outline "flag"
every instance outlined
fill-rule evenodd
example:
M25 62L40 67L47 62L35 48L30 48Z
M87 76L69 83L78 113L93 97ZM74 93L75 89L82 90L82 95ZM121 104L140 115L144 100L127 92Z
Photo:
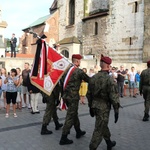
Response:
M44 40L43 39L39 39L37 42L37 48L34 60L30 78L32 84L48 95L50 95L53 90L55 86L62 76L66 70L70 66L70 62L60 54L54 49L46 44Z

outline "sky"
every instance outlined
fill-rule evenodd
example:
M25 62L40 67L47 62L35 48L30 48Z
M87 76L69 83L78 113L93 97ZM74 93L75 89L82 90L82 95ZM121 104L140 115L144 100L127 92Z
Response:
M16 0L0 0L0 8L2 9L1 16L2 20L7 22L8 26L7 27L4 31L4 38L11 38L13 32L17 38L21 37L23 33L22 29L26 28L28 26L39 18L45 16L49 14L49 9L51 6L54 0Z

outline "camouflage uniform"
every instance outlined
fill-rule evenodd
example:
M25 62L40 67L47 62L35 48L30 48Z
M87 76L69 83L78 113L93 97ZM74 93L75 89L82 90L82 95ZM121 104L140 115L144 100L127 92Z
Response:
M56 108L56 102L59 98L60 89L59 84L57 84L54 89L50 96L46 95L47 94L42 93L42 95L45 100L46 104L46 108L45 113L43 119L43 123L41 124L46 125L48 125L51 120L52 117L55 123L56 122L58 121L57 111L56 113L57 109Z
M63 92L63 99L66 103L68 107L65 123L63 127L63 131L62 133L63 135L67 135L69 133L72 126L73 124L76 131L80 130L80 124L78 116L78 106L80 98L79 93L80 86L82 81L83 80L87 82L89 81L89 77L83 72L83 70L76 68L72 74L64 91ZM62 79L62 83L63 83L66 75L66 73Z
M111 106L112 103L115 112L118 113L119 111L119 95L117 89L117 85L109 75L107 71L99 71L97 74L92 77L89 83L87 96L89 104L89 107L92 108L93 111L96 118L95 127L92 138L90 144L90 150L96 150L99 144L101 143L103 137L105 140L109 140L111 135L108 126L109 117Z
M148 121L149 115L150 101L150 68L143 70L140 76L140 88L139 86L140 93L143 93L143 97L145 101L144 103L145 107L145 119L147 120L144 120L144 117L143 120L144 121Z

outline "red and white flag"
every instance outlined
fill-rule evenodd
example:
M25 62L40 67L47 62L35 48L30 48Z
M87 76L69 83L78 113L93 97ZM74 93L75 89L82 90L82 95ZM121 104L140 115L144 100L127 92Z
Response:
M56 51L56 50L46 45L45 41L43 39L39 39L38 42L37 48L34 60L33 67L31 71L31 77L30 79L32 84L48 95L50 95L53 90L55 86L62 76L67 68L70 66L70 62Z

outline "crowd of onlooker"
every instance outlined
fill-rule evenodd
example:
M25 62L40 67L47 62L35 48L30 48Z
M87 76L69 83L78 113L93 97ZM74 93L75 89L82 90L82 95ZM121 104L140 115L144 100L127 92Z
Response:
M114 79L115 82L117 82L119 95L121 97L127 96L127 89L129 89L129 96L132 97L132 95L135 99L136 97L139 93L139 89L140 77L140 73L139 69L137 72L134 67L133 65L129 71L129 69L125 69L121 64L120 69L116 67L112 67L111 66L109 75L111 75Z
M29 77L30 73L30 67L29 63L25 63L24 68L22 72L20 68L13 68L10 70L6 70L6 68L1 68L0 73L0 94L1 100L0 109L2 106L2 101L4 105L3 105L6 110L6 114L5 117L7 118L9 117L10 105L12 102L12 105L14 117L17 117L16 110L17 109L21 109L27 107L30 109L32 114L39 113L38 106L38 100L40 92L40 90L31 84L30 81ZM135 68L132 66L130 70L129 69L125 69L123 65L121 65L120 68L116 67L111 67L109 73L109 75L115 80L113 81L117 83L119 96L122 97L127 96L127 89L129 89L129 96L132 97L136 98L136 97L139 93L140 72L141 71L135 71ZM84 81L82 81L79 92L80 96L80 104L85 104L86 93L87 93L88 88L88 84ZM96 73L94 69L95 68L90 68L88 75L91 77ZM87 69L83 68L83 72L87 73ZM27 96L28 98L28 106L27 103Z
M110 68L109 75L115 80L113 81L117 83L119 96L123 98L125 96L127 96L127 91L129 88L129 96L132 97L136 98L139 93L140 74L140 71L138 70L136 71L134 66L131 67L131 69L126 68L125 69L123 65L121 65L120 68L111 66ZM88 84L87 83L83 81L81 84L80 91L79 90L80 98L80 102L81 104L85 104L85 100L86 94L88 88ZM91 77L96 73L94 70L94 68L91 68L88 75ZM87 73L87 69L85 68L83 68L83 71Z
M25 63L24 66L24 70L23 68L22 72L20 68L13 68L10 70L5 69L7 68L1 68L0 73L0 103L0 108L4 107L5 110L6 108L6 113L5 117L8 118L10 113L10 105L12 102L13 113L14 117L17 117L16 110L16 109L20 109L28 107L31 111L32 114L39 113L38 106L38 100L40 92L35 86L34 88L30 82L29 75L30 77L30 65L29 63ZM28 100L28 106L27 103L27 98Z

